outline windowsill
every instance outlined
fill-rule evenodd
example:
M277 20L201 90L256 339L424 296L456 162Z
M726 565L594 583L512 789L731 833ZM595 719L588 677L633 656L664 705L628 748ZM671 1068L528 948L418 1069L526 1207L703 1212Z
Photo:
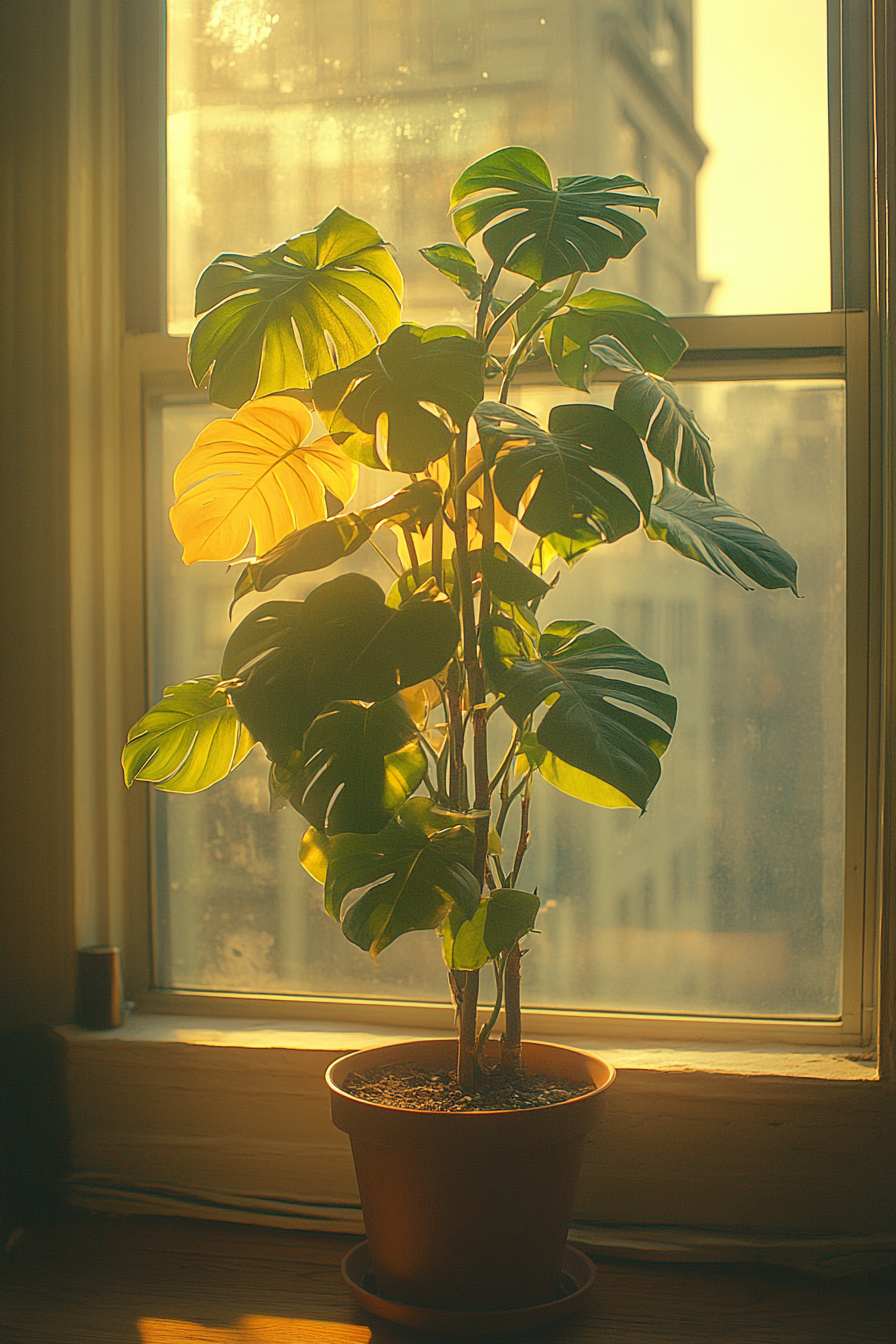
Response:
M136 1013L129 1016L121 1028L93 1032L70 1024L56 1029L71 1045L129 1043L173 1044L255 1050L269 1049L323 1052L331 1056L373 1046L427 1037L451 1037L453 1032L429 1028L418 1030L372 1024L310 1020L292 1021ZM661 1073L688 1073L868 1081L878 1078L876 1060L872 1055L846 1054L836 1047L761 1045L724 1049L711 1044L686 1043L679 1045L645 1039L633 1047L630 1040L539 1033L539 1039L596 1053L619 1070Z
M563 1035L557 1043L593 1049L618 1069L600 1125L586 1145L574 1222L597 1229L601 1245L641 1244L648 1228L686 1254L682 1236L711 1241L718 1256L718 1232L737 1228L738 1256L766 1241L806 1237L848 1238L890 1235L892 1200L888 1189L890 1089L881 1084L873 1061L848 1058L834 1049L769 1045L740 1049L613 1039L580 1039ZM119 1029L96 1032L69 1025L55 1029L64 1044L71 1136L70 1198L81 1208L120 1213L165 1213L331 1231L360 1231L360 1208L348 1137L333 1127L323 1073L332 1061L358 1047L452 1033L386 1024L190 1016L136 1013Z

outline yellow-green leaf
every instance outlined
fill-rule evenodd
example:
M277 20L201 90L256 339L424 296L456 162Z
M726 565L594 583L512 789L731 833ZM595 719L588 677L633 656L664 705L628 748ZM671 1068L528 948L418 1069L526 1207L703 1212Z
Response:
M201 791L222 779L242 761L254 744L254 740L239 718L226 693L218 688L222 679L214 674L166 688L162 700L146 712L130 730L122 758L125 781L128 787L136 780L151 782L164 791L190 793Z
M175 503L170 512L172 527L183 548L184 562L236 559L247 546L254 529L256 553L265 554L293 531L326 517L326 490L346 503L357 485L358 468L328 436L307 444L303 443L312 426L311 415L302 403L288 396L270 396L243 405L232 418L215 420L201 432L174 475Z

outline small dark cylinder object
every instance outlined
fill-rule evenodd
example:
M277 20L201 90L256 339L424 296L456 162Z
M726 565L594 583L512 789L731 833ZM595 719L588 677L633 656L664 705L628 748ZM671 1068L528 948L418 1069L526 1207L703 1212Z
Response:
M122 1026L122 980L119 948L112 946L92 946L79 949L78 955L79 961L79 1006L78 1019L81 1026L91 1030L104 1030Z

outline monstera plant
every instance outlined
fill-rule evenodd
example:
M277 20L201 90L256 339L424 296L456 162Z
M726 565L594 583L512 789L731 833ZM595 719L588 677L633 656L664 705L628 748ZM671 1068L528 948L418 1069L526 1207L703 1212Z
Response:
M472 304L469 326L421 327L401 321L402 278L376 229L336 208L319 226L257 256L221 255L200 277L189 361L194 380L235 413L204 428L176 471L171 521L187 562L233 562L251 551L235 583L233 606L296 575L341 567L303 600L270 600L254 607L232 631L219 671L171 687L131 730L123 758L125 777L179 793L201 790L224 778L258 742L269 757L272 805L293 807L309 822L300 855L348 940L376 956L410 931L437 930L458 1011L458 1083L475 1090L490 1068L516 1068L520 1057L520 944L535 925L539 898L520 884L530 833L533 776L598 807L646 808L675 722L676 705L662 667L615 632L570 615L540 627L539 608L561 571L636 530L745 587L796 588L795 562L759 526L716 495L710 441L666 377L687 344L661 312L630 295L583 287L585 277L628 255L646 234L640 215L659 209L644 184L626 176L553 178L537 152L516 146L489 155L462 172L451 193L451 217L458 239L421 252ZM548 360L561 384L587 393L590 377L609 367L619 379L613 409L584 400L554 407L545 426L512 402L513 379L521 364ZM368 544L400 558L390 587L340 564ZM370 507L350 508L360 471L402 473L407 481ZM495 971L495 1005L477 1031L478 981L487 964ZM487 1064L484 1046L504 1007L505 1025L498 1064Z

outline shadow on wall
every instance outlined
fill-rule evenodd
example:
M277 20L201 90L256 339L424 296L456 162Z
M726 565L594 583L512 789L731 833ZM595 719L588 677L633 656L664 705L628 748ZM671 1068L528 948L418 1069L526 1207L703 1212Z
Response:
M58 1221L66 1214L63 1180L68 1169L70 1134L65 1097L63 1043L45 1027L31 1027L0 1034L0 1251L22 1226Z

